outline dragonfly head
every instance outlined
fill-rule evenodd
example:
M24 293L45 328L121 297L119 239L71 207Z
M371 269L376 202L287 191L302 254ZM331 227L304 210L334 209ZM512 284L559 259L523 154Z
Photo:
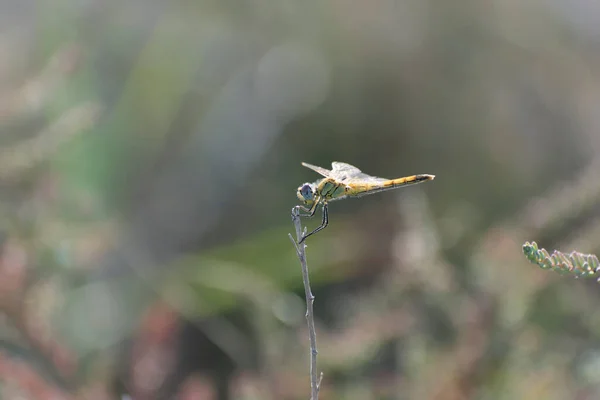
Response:
M310 183L304 183L304 184L297 188L297 197L306 204L310 204L310 203L314 202L315 189L315 185Z

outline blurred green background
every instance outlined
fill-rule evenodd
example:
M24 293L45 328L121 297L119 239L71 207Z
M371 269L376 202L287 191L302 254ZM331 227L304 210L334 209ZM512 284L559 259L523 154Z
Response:
M600 252L600 13L594 1L548 2L380 0L358 2L349 0L39 1L0 2L0 394L6 399L305 399L310 396L308 339L300 265L287 234L293 231L290 215L298 185L320 177L299 164L303 161L329 168L331 161L349 162L369 174L391 178L421 173L436 174L435 182L330 205L330 227L306 241L314 295L323 399L592 399L600 397L600 315L595 306L600 288L594 280L576 280L541 270L525 261L520 246L531 239L550 249ZM305 221L312 230L321 218Z

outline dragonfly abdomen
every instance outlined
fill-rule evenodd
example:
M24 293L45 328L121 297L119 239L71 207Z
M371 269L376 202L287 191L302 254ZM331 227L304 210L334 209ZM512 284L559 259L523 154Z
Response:
M382 184L383 187L387 188L419 183L433 179L433 175L423 174L418 175L414 175L406 177L395 179L390 180L383 183Z
M351 184L349 192L347 194L351 196L359 197L370 194L394 189L408 185L416 184L434 179L433 175L422 174L424 175L415 175L401 178L386 180L381 182L357 184Z

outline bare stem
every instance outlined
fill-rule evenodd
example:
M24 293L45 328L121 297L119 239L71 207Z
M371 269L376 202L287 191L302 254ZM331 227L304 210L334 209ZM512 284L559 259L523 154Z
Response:
M289 234L290 239L294 245L301 264L304 287L307 307L306 316L309 333L310 349L310 370L311 392L311 400L318 400L319 389L322 376L319 378L317 371L317 354L316 335L313 310L314 296L311 291L308 268L306 258L305 248L306 248L305 242L299 245L298 243L302 237L302 227L300 217L297 208L292 209L292 220L295 226L297 241Z

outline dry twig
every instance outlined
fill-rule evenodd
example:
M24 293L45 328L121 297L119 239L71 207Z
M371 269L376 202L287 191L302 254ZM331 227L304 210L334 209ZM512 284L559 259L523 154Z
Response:
M317 372L317 354L316 335L313 310L314 296L311 289L310 284L308 268L306 260L305 243L297 244L303 236L302 227L299 214L297 208L293 208L292 213L292 219L295 226L297 241L289 234L290 239L294 245L301 264L304 287L307 307L306 316L309 333L310 349L310 369L311 391L311 400L318 400L319 389L322 378Z

